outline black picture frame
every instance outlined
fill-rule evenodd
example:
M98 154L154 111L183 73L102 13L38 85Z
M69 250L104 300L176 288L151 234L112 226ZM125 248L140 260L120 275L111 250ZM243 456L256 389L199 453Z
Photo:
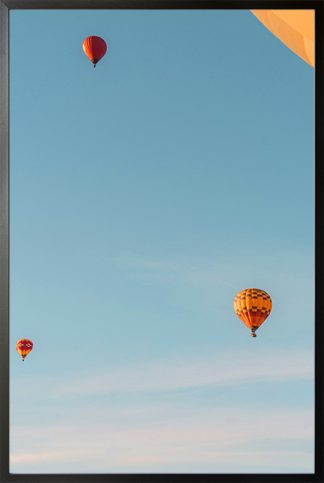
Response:
M324 482L324 444L323 435L324 421L323 417L324 361L323 355L324 299L324 163L323 155L324 129L323 23L324 0L0 0L0 114L1 118L0 135L0 481L21 483L34 482L44 483L83 482L100 482L119 483L123 481L142 482L167 482L194 481L198 483L217 482L255 482L259 481L276 482ZM315 470L314 474L133 474L10 474L9 469L9 275L9 252L10 248L9 231L9 89L9 19L10 11L16 9L202 9L259 9L315 9L315 15L315 151Z

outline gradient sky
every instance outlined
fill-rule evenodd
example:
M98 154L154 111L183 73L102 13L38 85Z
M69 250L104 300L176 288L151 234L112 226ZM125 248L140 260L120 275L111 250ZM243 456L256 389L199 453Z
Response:
M205 472L243 473L248 472L313 472L314 242L314 70L290 51L247 11L10 11L11 235L11 317L10 321L11 421L11 473ZM259 287L271 293L274 310L254 340L232 309L234 294L246 287ZM109 52L95 70L82 51L82 40L89 35L101 35L109 44ZM23 365L15 350L15 342L23 336L34 340L33 351Z

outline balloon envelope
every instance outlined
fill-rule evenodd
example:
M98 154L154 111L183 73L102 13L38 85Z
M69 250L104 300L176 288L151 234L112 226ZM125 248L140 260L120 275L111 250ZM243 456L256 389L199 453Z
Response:
M86 55L89 59L94 65L94 67L105 54L107 50L107 45L105 41L100 37L96 36L88 36L84 41L82 46L84 51Z
M266 292L260 289L254 288L248 288L238 293L235 298L233 304L235 313L251 331L251 336L256 337L255 332L263 323L270 314L272 307L272 303L270 295Z
M18 353L22 358L24 360L26 356L30 353L33 348L33 343L31 340L23 338L23 339L18 340L16 344L16 349Z
M272 33L278 38L292 51L310 65L314 68L315 58L315 19L314 10L308 10L303 9L299 10L251 10L252 14Z

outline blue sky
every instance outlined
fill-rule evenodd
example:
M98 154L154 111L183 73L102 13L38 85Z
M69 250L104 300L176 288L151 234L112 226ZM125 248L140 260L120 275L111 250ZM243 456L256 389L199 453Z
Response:
M314 71L264 28L249 11L11 11L10 103L11 197L11 471L15 473L142 472L313 472L313 436L314 236ZM234 294L246 287L260 287L271 294L274 309L254 340L232 310ZM82 40L89 35L100 35L109 43L106 56L94 70L82 51ZM23 365L13 347L21 336L34 340L34 349Z

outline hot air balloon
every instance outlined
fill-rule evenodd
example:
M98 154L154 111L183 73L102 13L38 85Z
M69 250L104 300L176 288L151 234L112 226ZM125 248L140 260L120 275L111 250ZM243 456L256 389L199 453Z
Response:
M93 64L94 68L99 61L105 54L107 50L107 45L105 41L100 37L96 36L88 36L84 41L82 46L84 52L89 59Z
M16 349L18 353L22 358L23 362L25 358L29 353L30 353L33 348L33 343L31 340L24 338L19 340L18 341L16 344Z
M270 314L272 307L272 301L270 295L263 290L255 288L249 288L239 292L236 296L233 304L234 310L237 315L251 331L251 336L256 337L255 331L260 327Z
M273 34L279 39L291 50L311 66L314 67L315 59L315 13L314 9L268 10L261 10L251 10L252 14Z

